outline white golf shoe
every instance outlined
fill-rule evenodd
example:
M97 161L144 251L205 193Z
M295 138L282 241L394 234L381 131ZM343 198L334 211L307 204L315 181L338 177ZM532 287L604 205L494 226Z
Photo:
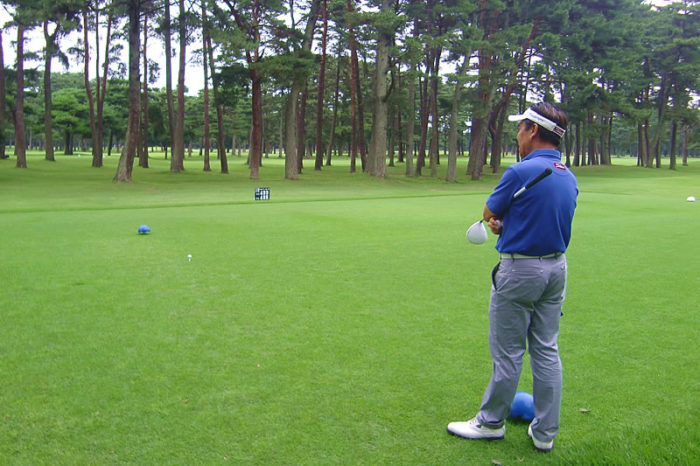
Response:
M503 439L505 435L505 425L499 428L490 428L480 424L476 417L466 422L453 422L449 423L447 429L449 433L461 437L471 439Z
M553 448L553 440L548 442L545 442L537 440L534 436L532 432L532 429L531 424L528 428L528 434L531 438L536 449L540 450L541 451L551 451Z

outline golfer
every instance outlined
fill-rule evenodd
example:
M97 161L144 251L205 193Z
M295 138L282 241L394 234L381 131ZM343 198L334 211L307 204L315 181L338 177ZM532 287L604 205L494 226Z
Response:
M527 431L537 450L550 451L559 428L562 382L562 368L557 343L562 305L566 294L567 262L564 254L569 243L578 190L576 178L562 162L558 148L567 126L567 116L549 103L538 103L520 115L510 115L509 121L519 121L517 137L519 152L525 158L508 168L486 202L483 215L493 233L500 235L496 245L501 260L492 273L492 286L489 309L489 345L493 363L492 377L483 397L481 408L477 416L467 422L451 422L447 431L458 436L471 439L502 439L505 435L505 421L518 386L525 349L529 349L533 379L535 416ZM551 169L550 174L523 191L522 187Z

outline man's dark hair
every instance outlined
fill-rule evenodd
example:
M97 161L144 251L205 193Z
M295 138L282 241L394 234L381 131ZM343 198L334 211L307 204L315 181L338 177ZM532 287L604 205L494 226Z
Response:
M566 114L551 104L545 102L541 102L529 107L535 112L552 121L565 130L567 129L568 121ZM561 137L553 132L539 125L539 136L542 140L550 143L559 148L561 141ZM526 119L525 122L526 128L529 129L536 123Z

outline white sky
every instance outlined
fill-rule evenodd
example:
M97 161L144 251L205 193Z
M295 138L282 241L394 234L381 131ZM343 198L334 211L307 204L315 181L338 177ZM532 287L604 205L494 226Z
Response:
M14 10L3 3L0 7L0 26L2 30L2 36L3 56L5 67L15 68L16 50L14 43L17 38L16 27L5 27L5 23L11 20L11 14ZM188 64L185 75L185 82L188 89L188 95L196 95L198 91L202 89L204 80L201 64L194 63L191 50L202 47L196 43L188 46L187 57ZM160 64L159 78L153 86L159 88L165 88L165 70L164 47L163 41L149 36L148 41L148 57ZM45 43L41 27L37 27L25 33L25 52L36 52L40 54ZM52 72L83 72L84 66L83 61L77 62L75 57L70 56L69 61L69 68L67 69L55 58L52 64ZM177 37L173 37L172 45L176 52L172 60L173 72L172 88L176 90L179 45ZM65 51L76 45L82 34L74 32L60 41L60 48ZM43 70L43 58L38 61L25 61L25 68L37 68ZM123 48L121 61L127 64L128 54L128 44L123 40ZM92 62L89 67L90 78L95 79L95 66ZM104 41L101 37L101 47L105 46ZM91 51L91 61L94 56L94 51ZM104 54L102 49L100 55ZM92 40L93 33L89 40Z
M11 19L12 8L5 4L0 4L0 27L2 27L2 41L5 66L14 68L16 59L15 48L12 42L16 40L16 28L3 26ZM190 45L187 52L187 66L185 80L189 95L196 95L203 87L203 73L200 65L193 61L192 52L195 48L201 48L200 44L196 43ZM148 43L148 54L149 58L159 63L161 68L158 79L154 86L158 88L165 88L165 63L163 41L149 36ZM40 52L44 45L42 29L38 27L26 32L25 52ZM84 68L82 61L78 63L75 58L71 56L68 70L55 59L51 69L56 72L82 72ZM176 53L172 60L173 68L173 90L177 87L177 68L179 60L177 53L179 49L177 37L173 37L173 47ZM73 33L62 40L60 45L63 50L67 50L75 45L80 37L80 33ZM25 61L25 68L34 68L43 69L43 61ZM122 40L124 47L121 61L126 64L128 56L128 45ZM660 5L670 3L671 0L646 0L645 3ZM95 78L94 72L95 66L91 63L89 69L91 79ZM94 57L93 50L90 57ZM100 44L104 44L103 38Z

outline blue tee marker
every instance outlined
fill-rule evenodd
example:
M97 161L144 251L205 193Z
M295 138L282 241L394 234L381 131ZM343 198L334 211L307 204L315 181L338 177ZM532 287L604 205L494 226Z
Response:
M512 403L510 417L515 418L519 418L525 421L531 421L535 418L534 409L534 400L531 394L524 392L517 392Z
M140 225L138 229L138 234L144 235L150 233L151 230L149 226L147 225Z

